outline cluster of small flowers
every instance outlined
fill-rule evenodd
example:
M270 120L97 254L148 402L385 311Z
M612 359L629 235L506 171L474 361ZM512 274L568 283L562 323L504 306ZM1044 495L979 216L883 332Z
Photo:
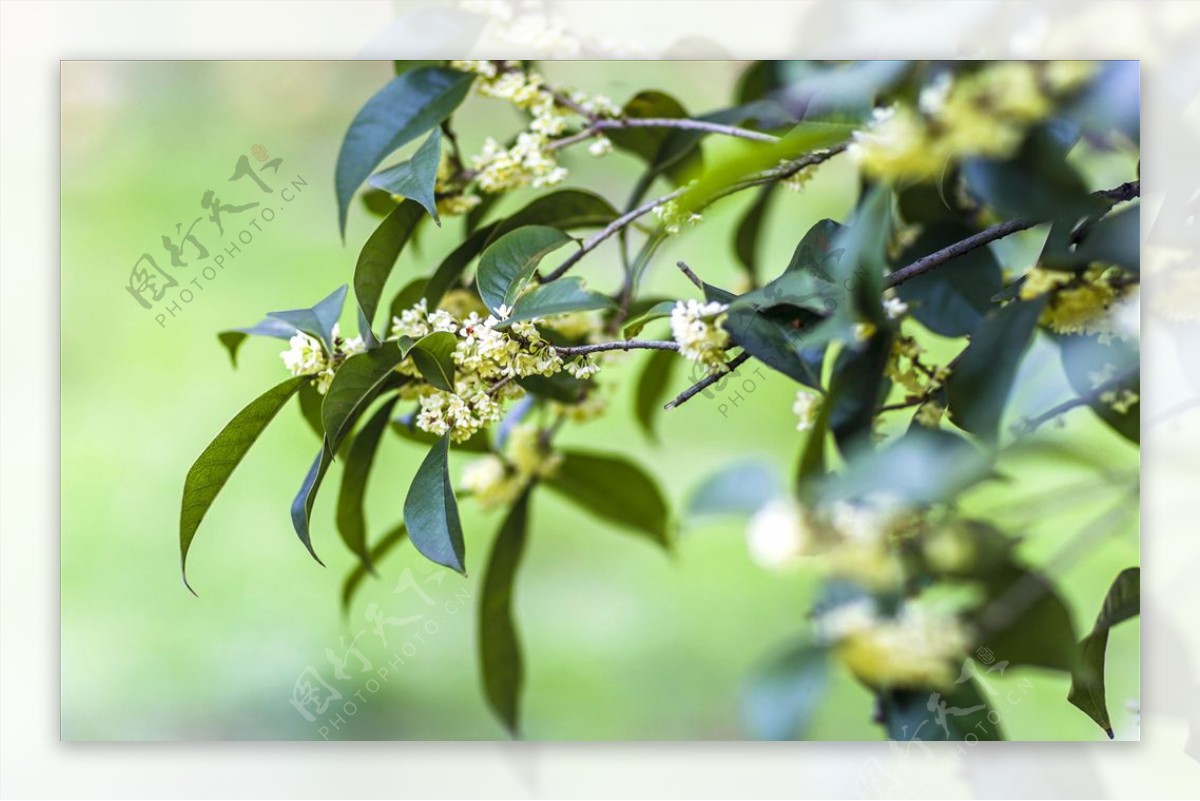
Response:
M677 301L671 313L670 322L673 339L679 344L681 355L706 367L711 371L721 370L726 363L725 350L730 344L729 333L721 326L726 318L727 306L717 302L702 303L696 300Z
M455 392L439 390L423 382L415 382L400 389L402 397L416 398L421 406L415 423L419 429L441 436L448 433L456 443L466 440L482 428L500 420L504 401L521 396L524 392L512 379L536 375L548 376L564 371L580 379L591 377L599 367L588 357L564 360L541 334L538 327L542 320L516 322L507 330L499 330L496 326L510 314L506 307L501 307L496 315L482 316L474 309L458 320L446 308L428 312L426 300L422 300L393 319L392 335L418 339L434 332L450 332L459 337L452 357L456 367ZM403 374L419 378L420 372L410 356L396 368Z
M804 431L812 429L818 416L822 401L821 397L816 393L801 389L797 393L792 409L798 419L797 430Z
M1050 293L1050 298L1038 321L1056 333L1077 334L1097 334L1105 341L1122 333L1121 327L1115 324L1110 312L1117 303L1135 290L1130 286L1114 286L1114 282L1121 274L1119 269L1101 264L1094 264L1079 275L1067 272L1034 267L1027 273L1020 290L1021 299L1028 300Z
M518 108L531 114L532 120L528 129L519 133L512 147L505 147L491 137L486 139L481 152L471 160L481 191L495 193L526 186L538 188L556 185L566 178L567 170L559 165L549 145L552 138L564 133L574 106L593 116L617 116L621 111L607 97L590 97L577 93L571 97L571 105L561 102L538 73L522 71L520 62L452 61L450 67L479 75L477 87L481 94L510 102ZM601 135L588 150L594 155L602 155L612 149L611 141Z
M957 679L971 639L960 618L954 611L917 598L906 600L893 616L882 615L872 598L866 598L834 606L821 614L813 622L818 639L835 647L835 651L848 669L867 685L879 689L896 687L949 688Z
M1136 404L1140 401L1140 394L1131 388L1114 387L1106 389L1098 395L1098 399L1120 414L1125 414ZM1088 376L1093 389L1100 389L1116 377L1116 367L1111 363L1106 363L1102 369L1094 372L1090 372Z
M882 298L882 306L885 314L891 320L896 320L901 318L906 315L909 309L908 305L902 300L898 296L894 288L889 288L884 291Z
M303 332L298 332L289 339L289 349L280 353L284 366L295 376L308 375L315 376L315 387L320 394L326 393L333 379L337 367L345 358L365 351L365 346L361 336L343 340L340 336L338 323L332 328L333 353L327 353L324 345L318 339Z
M803 168L784 179L780 183L788 189L794 192L801 192L814 176L818 165L814 164ZM787 164L786 160L782 160L780 164Z
M498 0L461 0L461 7L468 12L489 16L496 23L489 29L499 41L533 51L537 53L566 59L579 57L583 51L583 41L568 31L563 21L559 16L549 13L537 3L526 1L521 3L520 13L516 13L515 5Z
M516 425L510 432L505 442L503 455L489 454L469 464L462 475L462 487L469 491L484 509L508 505L516 500L532 480L552 475L561 463L561 455L553 453L543 441L540 432L536 426L529 424Z
M694 226L703 220L702 216L696 212L685 213L675 201L668 201L653 208L654 215L658 218L665 232L669 235L678 235L685 226Z
M894 340L891 353L885 367L885 375L894 382L904 388L909 399L926 397L943 385L949 374L949 369L945 367L930 368L923 365L920 359L923 349L912 336L898 335Z
M921 91L916 106L901 104L877 110L868 129L856 132L849 151L871 176L893 179L911 178L923 179L938 175L950 161L973 156L1001 158L1011 155L1019 145L1029 126L1049 115L1057 98L1080 87L1095 69L1088 62L1046 62L1038 64L1026 62L1000 62L956 78L942 72Z

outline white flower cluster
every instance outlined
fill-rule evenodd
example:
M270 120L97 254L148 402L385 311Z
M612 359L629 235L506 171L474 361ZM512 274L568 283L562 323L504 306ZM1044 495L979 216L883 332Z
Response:
M484 427L501 419L503 401L521 396L524 391L512 380L533 375L549 376L564 371L578 378L589 378L598 368L588 357L564 360L542 336L537 327L541 320L516 322L505 331L495 327L508 316L509 309L501 306L499 315L482 316L473 310L460 321L444 308L429 312L424 299L393 319L392 334L416 339L435 332L452 332L459 338L453 357L456 368L454 393L437 389L423 382L415 382L401 389L402 396L419 399L420 408L415 424L422 430L439 436L449 433L454 442L464 441ZM410 356L397 367L398 372L414 377L421 375Z
M798 419L797 430L804 431L812 429L818 415L822 400L818 394L801 389L798 391L792 408Z
M702 215L693 212L685 214L675 201L668 201L653 208L654 215L658 218L666 233L673 236L679 234L685 226L694 226L703 220Z
M954 612L918 598L907 600L894 616L882 616L873 601L865 599L835 606L821 614L814 622L817 637L822 641L835 646L838 656L861 681L874 688L910 687L915 688L948 688L957 678L971 638L958 616Z
M680 346L680 354L707 367L711 371L719 370L726 364L725 351L730 341L729 334L722 326L726 316L727 306L717 302L702 303L695 300L677 301L671 313L670 322L673 338Z
M553 453L543 441L536 425L522 424L513 428L505 442L503 457L496 454L489 454L468 465L462 476L463 488L470 491L483 508L489 508L508 505L515 501L532 480L553 474L561 462L561 455Z
M566 178L567 170L559 165L550 144L552 138L564 133L574 106L593 116L617 116L621 110L604 96L591 97L578 93L571 96L569 104L555 94L537 73L523 71L519 62L453 61L450 67L479 75L477 87L481 94L510 102L518 108L531 114L532 120L528 129L519 133L512 147L505 147L490 136L485 142L481 152L471 159L481 191L495 193L526 186L538 188L556 185ZM602 155L611 149L611 141L601 135L588 150L594 155Z
M818 539L817 534L800 504L791 497L774 499L762 506L751 519L747 529L747 546L752 561L767 570L783 570L791 567L802 557L813 553Z
M345 340L340 337L339 327L336 323L332 328L333 354L328 353L320 340L306 333L298 331L289 341L289 348L280 354L286 368L295 376L308 375L315 376L315 386L320 394L325 394L334 376L337 367L345 358L366 351L361 335Z

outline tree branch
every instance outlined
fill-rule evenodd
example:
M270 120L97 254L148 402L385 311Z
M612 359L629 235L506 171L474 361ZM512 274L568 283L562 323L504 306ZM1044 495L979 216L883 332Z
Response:
M562 148L596 136L606 130L616 130L634 128L668 128L699 131L766 143L776 143L781 140L774 135L735 126L687 118L596 118L584 112L583 116L591 120L589 125L577 133L548 143L547 147L552 150Z
M553 346L560 356L576 356L609 351L626 351L640 349L679 351L679 344L673 341L653 340L640 340L632 339L576 346Z
M673 400L664 405L664 410L670 410L681 405L710 386L733 372L750 358L749 353L743 352L728 363L724 371L711 374L682 392Z

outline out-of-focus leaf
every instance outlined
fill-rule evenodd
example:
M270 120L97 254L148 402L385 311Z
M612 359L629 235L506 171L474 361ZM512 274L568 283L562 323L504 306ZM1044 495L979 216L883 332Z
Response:
M518 384L528 392L538 397L567 404L579 403L591 382L576 378L565 372L561 372L550 376L529 375L518 379Z
M949 337L961 337L974 333L992 306L992 297L1003 288L1000 268L989 248L981 247L946 262L936 270L912 278L897 286L899 297L909 305L912 316L932 332ZM973 235L973 231L963 226L943 224L926 226L916 240L903 251L895 263L898 268Z
M406 529L402 523L385 534L378 543L370 548L368 562L372 565L377 564L392 550L406 539ZM343 582L341 597L341 602L343 614L348 615L351 604L358 588L370 572L364 563L360 562L349 572Z
M805 272L825 281L833 281L832 276L836 271L836 266L845 252L845 248L836 245L844 230L843 226L828 218L816 222L805 234L797 245L784 273Z
M738 261L752 281L756 282L758 274L758 254L763 225L770 203L774 195L775 184L769 184L761 188L739 223L735 233L734 248Z
M378 173L368 179L368 184L395 196L401 196L415 201L425 209L436 223L440 225L435 195L435 187L441 155L441 129L435 126L424 143L420 146L411 158Z
M351 356L340 365L326 393L322 408L322 419L329 449L336 453L356 420L390 381L402 380L393 370L404 359L404 354L393 342L375 350Z
M237 364L237 354L241 345L248 336L255 335L264 336L287 340L291 338L297 331L296 327L282 320L269 317L251 327L234 329L220 332L217 336L219 340L229 353L232 365L236 368Z
M206 513L234 470L261 433L284 405L308 378L304 377L293 377L277 385L258 397L236 415L204 450L189 470L185 481L181 505L180 528L181 571L185 585L191 590L186 578L186 559L197 530Z
M1035 571L1013 564L992 579L990 598L976 621L983 635L979 644L991 650L999 661L1008 662L1010 666L1027 665L1065 671L1075 670L1079 664L1075 632L1069 611L1061 596L1046 577Z
M664 300L656 303L635 317L624 326L623 333L626 339L631 339L637 336L647 324L656 320L665 318L670 316L676 302L672 300Z
M986 442L995 443L999 436L1001 420L1021 361L1032 339L1037 321L1045 302L1044 297L1029 301L1014 301L992 313L978 327L966 349L951 365L951 373L946 383L948 406L951 419L959 427L976 435Z
M818 410L817 416L809 430L798 461L796 473L796 489L802 498L811 498L828 472L825 451L825 442L829 433L832 409L837 396L831 388L824 398Z
M876 103L884 94L904 80L911 68L911 62L874 60L834 63L822 61L797 61L775 62L776 80L783 87L777 94L788 109L797 119L810 120L830 119L837 120L861 120L868 117Z
M1127 207L1103 217L1087 227L1074 251L1068 256L1059 258L1058 263L1066 263L1084 266L1094 262L1101 262L1114 264L1129 272L1136 274L1140 272L1140 204Z
M1141 106L1140 101L1140 63L1135 60L1100 61L1099 72L1083 90L1062 109L1063 116L1076 122L1089 140L1096 143L1107 144L1122 136L1135 143L1140 141Z
M323 439L325 435L321 413L324 397L319 392L311 381L303 384L298 393L299 406L302 416L313 432L317 435L319 439Z
M883 374L892 350L893 336L885 329L880 329L857 347L845 347L839 352L832 369L829 394L825 404L829 406L829 426L842 453L861 446L869 447L873 443L872 433L875 417L891 387L891 381Z
M406 200L384 219L365 243L356 263L354 278L354 291L368 330L360 332L371 346L375 341L371 330L382 292L400 254L425 212L416 201Z
M1094 395L1097 384L1092 378L1111 376L1106 381L1128 376L1126 380L1114 382L1112 390L1117 397L1125 391L1140 392L1139 350L1121 339L1102 344L1096 335L1063 335L1055 337L1058 342L1065 374L1076 393L1086 398L1092 411L1120 435L1135 443L1140 442L1140 401L1134 403L1124 412L1119 412L1110 405Z
M341 144L335 171L335 182L339 213L339 229L344 233L350 199L358 188L389 154L433 129L446 119L464 99L474 79L474 74L438 67L423 67L406 71L394 78L366 103L353 120Z
M300 489L291 504L290 514L294 529L299 539L316 561L323 566L325 565L316 554L311 541L310 523L312 509L321 484L332 460L332 455L323 443L304 479Z
M1080 664L1073 672L1068 700L1102 727L1111 739L1114 735L1106 704L1104 668L1109 630L1116 625L1138 615L1140 611L1140 568L1128 568L1119 574L1109 589L1091 633L1080 642Z
M829 649L803 642L776 656L760 667L751 675L743 694L742 707L747 729L757 740L786 740L803 739L821 702L827 697L827 685L830 657Z
M559 229L546 226L526 226L502 235L484 249L476 275L476 282L480 296L489 309L494 313L503 305L513 306L521 292L533 276L542 258L573 240Z
M601 293L586 289L582 279L576 276L566 276L534 288L517 298L510 315L495 327L499 329L505 328L517 322L572 312L614 308L615 304L610 298Z
M646 361L637 379L635 398L635 418L649 439L656 441L655 421L662 407L669 389L673 374L681 359L677 353L667 350L654 350Z
M951 691L944 693L928 690L901 690L888 693L882 699L883 720L889 739L904 742L931 742L976 740L993 741L1005 738L974 678L954 685Z
M267 313L269 317L311 335L321 341L328 353L333 353L332 330L339 318L348 287L344 285L310 308ZM282 337L282 327L278 332L269 335Z
M654 479L639 467L622 458L573 450L563 450L560 468L544 482L551 489L605 521L622 526L666 548L672 547L668 506Z
M386 401L367 422L353 440L346 457L337 505L336 520L338 529L343 541L352 552L357 555L366 569L373 570L367 539L364 505L367 480L376 454L381 436L388 424L397 399L393 398Z
M381 218L386 217L401 202L385 191L377 189L373 189L362 193L361 198L363 205L371 215Z
M722 468L705 479L692 495L685 513L689 517L721 515L751 515L779 494L782 488L776 469L768 463L756 461L736 463Z
M432 561L466 575L463 534L456 501L450 480L448 463L449 439L449 435L443 437L433 446L415 474L404 503L404 518L409 537L418 551Z
M601 227L610 223L618 216L618 212L607 200L596 194L585 190L568 188L541 195L513 214L497 222L491 236L492 241L509 232L525 226L548 226L564 231L578 228Z
M528 525L528 490L520 496L503 523L493 545L483 582L479 616L479 645L483 683L489 706L514 736L519 732L520 701L524 680L523 663L520 644L513 615L513 584L525 547Z

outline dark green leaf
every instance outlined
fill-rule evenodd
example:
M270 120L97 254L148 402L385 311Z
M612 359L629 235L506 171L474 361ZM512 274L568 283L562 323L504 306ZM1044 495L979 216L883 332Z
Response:
M503 523L493 545L483 582L479 616L479 644L483 684L489 706L514 736L519 732L520 700L524 679L521 649L513 616L513 584L526 544L528 524L528 490L517 501Z
M867 342L861 343L856 347L848 346L842 349L835 360L830 381L829 397L825 404L830 406L829 426L840 449L844 454L857 447L870 445L873 440L873 427L876 415L891 387L891 381L884 374L892 350L893 338L889 331L881 329L876 331Z
M332 331L339 318L347 290L347 285L342 286L310 308L267 313L269 317L311 335L323 343L328 354L333 352ZM279 333L271 333L272 336L281 336L283 328L278 328Z
M466 575L463 534L456 501L450 480L448 463L449 439L448 434L432 447L415 474L404 503L404 518L409 537L418 551L432 561Z
M553 476L546 480L546 484L562 496L606 521L628 528L668 549L671 541L668 506L654 479L637 466L622 458L571 450L562 451L562 462Z
M370 548L368 562L372 565L378 564L385 555L406 539L406 530L404 525L400 524L391 530L374 546ZM343 614L348 614L354 596L358 588L369 573L368 569L361 561L347 575L343 583L341 601Z
M322 419L328 447L335 454L356 420L391 380L400 379L393 369L405 358L403 352L394 344L384 344L381 348L352 356L344 361L337 370L325 396L322 406Z
M599 227L607 225L617 217L618 213L607 200L596 194L582 189L561 189L538 197L517 212L498 222L492 235L493 240L509 232L525 226L548 226L564 231L578 228Z
M966 349L951 365L951 373L946 383L948 406L951 419L959 427L976 435L986 442L993 443L998 439L1002 417L1019 365L1032 339L1037 321L1045 302L1045 297L1032 301L1014 301L988 316L979 326Z
M346 457L337 505L336 521L338 530L347 547L358 556L367 570L373 570L368 546L364 507L366 485L382 433L387 426L397 399L393 398L384 403L367 422L353 440Z
M324 396L319 393L315 385L311 382L304 383L298 393L298 397L301 414L311 429L322 441L325 434L322 417L322 407Z
M779 494L782 488L775 468L768 463L751 461L738 463L722 468L704 480L692 495L686 510L688 517L714 515L731 515L746 516L751 515Z
M449 392L455 392L455 366L453 357L457 344L457 336L449 332L434 332L416 341L406 353L412 357L414 364L428 383L437 388Z
M1135 443L1140 442L1140 402L1135 402L1124 412L1119 412L1095 395L1096 386L1093 377L1099 375L1111 375L1112 389L1119 396L1123 391L1140 392L1139 350L1121 339L1102 344L1096 335L1064 335L1055 337L1059 344L1062 364L1071 387L1082 397L1086 398L1092 411L1121 436Z
M382 190L373 189L362 193L361 200L363 205L371 215L381 218L385 217L394 210L400 201L396 199L389 193Z
M1078 664L1075 631L1065 602L1047 578L1040 573L1012 564L993 580L991 598L977 622L982 633L980 645L990 649L998 659L1014 666L1027 665L1071 672Z
M775 184L769 184L761 188L739 223L735 235L735 254L739 262L752 281L756 281L758 273L758 251L763 225L770 202L774 195Z
M823 359L824 346L812 347L813 334L822 318L819 314L800 307L785 307L769 311L760 311L750 306L737 305L730 308L724 327L729 333L732 341L762 363L804 385L815 388L820 386L820 365Z
M509 316L495 328L503 329L517 322L572 312L614 308L615 304L611 299L601 293L586 289L581 278L574 276L567 276L534 288L517 298Z
M254 326L223 331L218 333L218 339L229 353L232 365L236 368L237 364L237 354L241 345L248 336L253 335L266 336L286 340L295 335L297 328L283 321L269 317Z
M836 266L845 252L845 248L836 246L839 238L844 235L845 227L827 218L819 221L808 230L797 245L784 273L797 272L806 272L825 281L833 281L832 276L836 271Z
M181 568L185 585L191 590L186 577L186 558L197 529L212 503L234 470L261 433L282 407L303 384L308 381L308 377L293 377L281 383L259 396L235 416L205 449L189 470L185 482L181 506L180 529Z
M317 562L325 566L316 554L311 541L310 523L312 510L316 496L332 459L330 452L323 444L316 457L291 505L290 513L294 529L302 543Z
M745 689L742 706L747 728L757 740L784 740L803 739L821 702L827 697L827 683L830 654L829 649L805 643L792 648L759 667L751 676Z
M353 120L343 140L338 156L335 181L339 212L339 229L344 233L349 201L358 188L389 154L431 130L447 118L464 99L474 79L472 74L439 67L423 67L406 71L393 79L367 102Z
M637 316L625 325L623 331L624 337L628 339L636 337L647 324L656 320L669 317L676 304L674 300L664 300L656 303Z
M435 187L441 155L441 130L436 126L411 158L369 177L368 184L396 196L400 196L416 201L427 211L435 222L440 225L435 195Z
M490 311L496 312L501 305L512 306L535 272L542 257L573 240L559 229L546 226L525 226L501 236L487 246L480 258L476 279L479 294Z
M635 416L644 433L652 440L657 440L654 424L666 398L674 372L681 361L680 357L676 352L667 350L654 350L645 362L637 380L635 400Z
M354 276L355 295L368 327L373 326L375 316L383 290L399 255L424 213L422 207L414 201L408 199L395 208L380 224L367 240L357 260ZM362 332L365 339L368 333Z
M990 249L981 246L945 263L938 269L905 281L897 289L900 298L909 305L912 315L932 332L949 337L958 337L973 334L992 306L992 297L1002 289L1001 270ZM895 263L899 268L969 236L974 232L962 225L944 225L926 226L915 241L905 249Z
M1110 587L1091 633L1080 642L1080 663L1073 672L1068 700L1102 727L1111 739L1114 735L1106 704L1104 667L1109 629L1116 625L1138 615L1140 611L1140 568L1129 568L1119 574Z
M889 739L904 742L933 742L973 740L992 741L1004 739L998 723L993 719L991 710L974 679L955 684L947 694L928 690L902 690L889 693L882 698L883 719Z

